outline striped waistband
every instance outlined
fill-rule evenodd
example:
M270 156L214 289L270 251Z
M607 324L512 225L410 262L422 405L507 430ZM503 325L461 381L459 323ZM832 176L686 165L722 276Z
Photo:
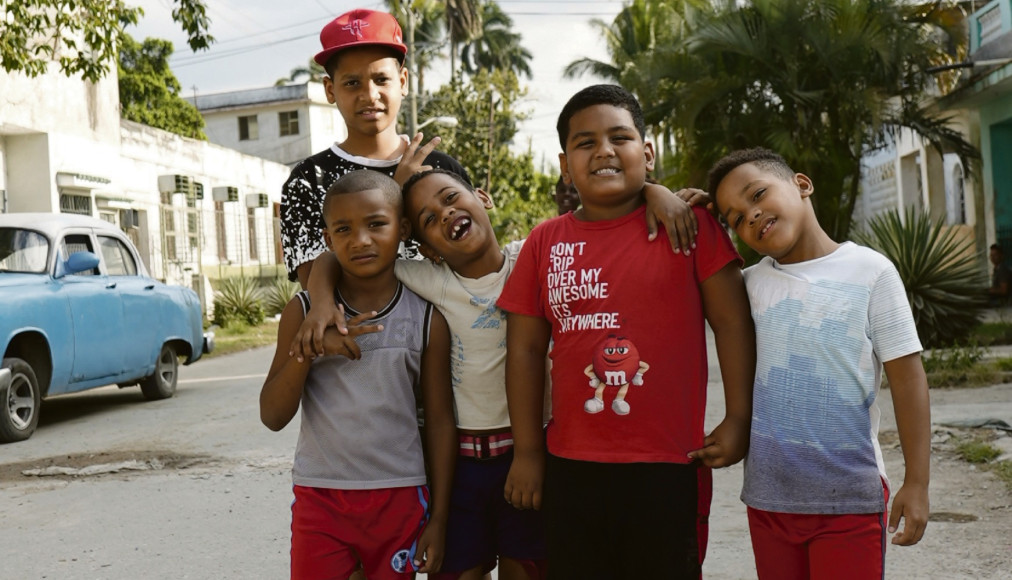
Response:
M508 452L513 446L513 438L511 432L500 433L485 435L481 435L459 434L459 455L465 457L470 457L478 459L487 459L499 456Z

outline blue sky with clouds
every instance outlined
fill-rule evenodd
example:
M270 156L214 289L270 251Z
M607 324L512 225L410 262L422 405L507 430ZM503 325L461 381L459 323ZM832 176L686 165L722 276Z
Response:
M345 11L361 7L383 10L383 2L304 0L208 0L211 32L218 40L211 50L195 54L189 51L183 33L171 18L172 0L136 0L146 13L139 26L127 30L138 40L150 36L172 40L177 51L170 62L187 95L269 86L298 66L304 66L319 49L318 32L326 22ZM526 148L529 142L535 153L536 163L545 163L545 169L557 167L558 144L554 127L557 116L566 100L580 88L598 81L589 77L573 81L562 80L562 70L570 62L583 57L607 59L603 41L589 23L593 17L610 22L622 7L621 0L499 0L499 5L514 19L514 29L523 36L522 44L533 53L533 79L526 82L530 92L524 104L533 117L523 125L514 146ZM427 86L434 87L449 78L449 61L437 62L426 78Z

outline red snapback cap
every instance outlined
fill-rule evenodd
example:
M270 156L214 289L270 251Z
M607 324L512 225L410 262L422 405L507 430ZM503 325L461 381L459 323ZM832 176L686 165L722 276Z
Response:
M320 39L323 50L314 56L315 62L322 66L326 66L327 61L340 50L357 46L385 46L398 51L402 56L406 54L407 48L403 41L402 29L395 18L390 13L364 9L356 9L340 15L325 26L320 33Z

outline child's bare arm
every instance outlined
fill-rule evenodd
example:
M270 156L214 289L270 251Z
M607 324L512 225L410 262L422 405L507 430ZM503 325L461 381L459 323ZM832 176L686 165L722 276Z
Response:
M427 346L422 356L421 377L421 389L425 419L424 431L426 440L426 461L429 467L431 508L429 522L419 541L418 553L421 558L414 561L420 572L432 574L439 571L444 556L445 538L454 468L457 451L457 434L453 408L450 363L450 341L447 323L441 313L433 309Z
M329 326L335 326L342 335L347 332L343 309L334 303L334 289L340 279L341 271L340 266L332 252L326 250L314 260L307 286L313 306L292 338L289 349L289 355L301 361L306 357L313 358L324 353L324 331Z
M278 339L274 357L260 395L260 412L261 420L270 430L279 431L289 423L298 410L306 377L310 367L311 362L286 356L282 345L289 344L303 319L302 307L298 298L293 298L286 306L282 313L278 331Z
M695 240L698 230L696 219L690 204L686 203L679 195L674 194L667 188L659 184L647 183L644 188L644 195L646 202L646 216L649 235L649 240L654 240L657 235L657 227L659 222L665 227L672 249L676 253L683 253L687 255L695 248Z
M702 206L713 215L715 209L712 196L707 192L693 188L685 188L675 192L677 196L691 206Z
M541 505L545 455L543 431L545 365L551 330L548 321L543 318L507 313L507 343L506 392L514 442L514 456L507 479L504 491L505 500L518 509L540 509Z
M892 537L892 543L906 546L916 544L922 537L926 527L929 513L928 487L930 475L930 406L927 380L919 352L883 363L888 378L905 465L904 483L894 496L889 517L889 533L897 532L901 517L904 521L903 529Z
M701 286L704 314L714 334L725 397L725 418L704 440L704 447L689 454L692 458L698 459L708 466L718 468L732 465L743 459L748 447L752 408L752 397L756 358L754 325L740 268L736 262L730 262L719 271L702 282Z

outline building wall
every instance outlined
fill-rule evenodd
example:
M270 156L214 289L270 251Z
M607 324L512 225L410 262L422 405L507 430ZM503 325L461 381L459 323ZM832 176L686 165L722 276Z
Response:
M333 142L343 140L347 134L339 112L335 106L328 104L322 83L308 82L301 85L290 85L200 96L195 100L206 122L205 133L211 142L249 154L292 166L312 154L329 147ZM299 116L299 135L280 136L279 112L297 111ZM257 116L258 139L240 140L239 117Z

